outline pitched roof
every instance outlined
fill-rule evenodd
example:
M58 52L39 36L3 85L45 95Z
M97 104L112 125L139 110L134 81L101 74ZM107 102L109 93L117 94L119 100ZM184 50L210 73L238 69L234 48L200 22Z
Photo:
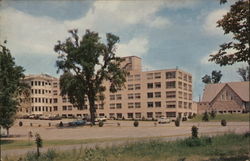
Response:
M206 85L204 91L202 99L202 102L211 102L226 85L227 85L232 88L233 91L244 101L248 102L250 101L249 90L250 90L249 86L250 82L248 81L244 82L230 82L226 83L208 84Z

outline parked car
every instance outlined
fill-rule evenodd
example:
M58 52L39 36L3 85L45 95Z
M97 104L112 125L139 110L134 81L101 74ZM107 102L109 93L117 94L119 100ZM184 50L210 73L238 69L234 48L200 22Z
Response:
M171 121L169 118L165 117L161 117L157 120L159 124L161 124L170 123Z
M82 126L86 124L86 121L82 120L74 120L76 121L69 122L68 125L71 126Z
M99 116L101 117L96 117L95 120L95 122L103 121L107 121L107 118L104 116Z

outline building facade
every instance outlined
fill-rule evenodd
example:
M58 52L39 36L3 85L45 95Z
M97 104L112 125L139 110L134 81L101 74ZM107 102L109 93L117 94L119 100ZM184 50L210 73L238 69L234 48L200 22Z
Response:
M250 82L229 82L227 83L209 84L205 86L204 92L203 94L202 101L198 103L198 113L203 114L205 111L210 112L213 110L217 112L222 114L225 113L237 113L248 112L250 111L250 107L249 86Z
M124 57L125 60L122 65L126 65L126 69L128 70L129 74L125 83L126 88L119 90L115 93L112 93L108 90L104 92L105 97L104 101L96 101L97 116L106 116L107 118L128 119L143 119L143 118L147 119L158 118L162 116L170 117L174 118L179 117L187 117L197 112L196 106L193 106L192 95L192 76L191 74L179 69L171 69L148 71L141 71L141 58L134 56ZM58 114L64 117L70 117L74 116L85 117L89 115L89 109L88 104L82 109L75 107L69 102L68 97L60 96L59 79L47 75L30 75L25 78L26 82L31 85L32 94L30 104L22 105L19 112L23 114L27 113L32 114ZM110 82L103 82L107 89L109 90Z

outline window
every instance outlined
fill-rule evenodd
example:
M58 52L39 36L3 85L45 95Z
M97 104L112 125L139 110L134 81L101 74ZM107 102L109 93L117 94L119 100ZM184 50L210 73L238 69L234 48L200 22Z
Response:
M140 102L136 102L135 104L135 108L141 108L141 103Z
M188 100L187 99L187 93L184 92L184 99Z
M181 100L183 98L182 94L184 94L180 91L178 92L178 96Z
M55 83L57 82L53 83L53 88L57 88L57 83Z
M182 79L182 73L180 72L178 72L178 78L181 79Z
M118 119L122 119L122 113L118 113L116 114Z
M166 116L169 117L176 117L176 112L166 112Z
M153 93L151 92L152 93L147 93L147 97L149 98L153 98Z
M154 106L153 102L147 102L148 109L149 108L155 107Z
M68 106L68 110L72 110L72 106Z
M178 82L178 88L181 89L182 89L182 82Z
M115 109L115 104L110 104L110 109Z
M155 79L157 79L161 78L161 73L160 72L158 73L154 73L155 77Z
M182 101L179 101L178 103L178 107L181 108L182 108Z
M166 79L171 79L176 77L176 72L166 72Z
M122 95L121 94L117 94L116 97L117 100L121 100L122 99Z
M166 88L168 89L177 87L176 86L176 82L174 81L170 81L172 82L166 82Z
M104 109L104 104L99 104L99 109Z
M133 94L128 94L128 99L133 99L133 97L134 99Z
M109 117L111 118L115 118L115 114L113 113L109 113Z
M135 99L140 99L141 97L140 93L135 93Z
M63 97L62 100L63 103L66 103L67 102L67 98L65 97Z
M55 99L54 97L53 102L56 103L58 102L56 97Z
M156 118L160 118L162 116L162 112L155 112L155 114Z
M192 83L190 82L192 82L192 77L190 76L188 76L188 82Z
M67 106L63 106L63 111L66 111L67 110Z
M35 85L34 84L32 80L31 82L31 86Z
M128 81L133 81L133 75L129 75L128 77Z
M135 80L135 81L139 81L140 79L140 75L138 74L134 76Z
M155 92L155 98L160 98L161 96L161 92Z
M190 85L188 85L188 90L191 91L192 91L192 86Z
M175 98L176 96L176 92L174 91L169 91L167 92L166 93L166 98Z
M186 83L184 83L184 90L189 90L186 88L188 88Z
M147 88L149 89L153 88L153 83L147 83Z
M141 118L141 113L135 113L135 117L137 118Z
M174 101L166 101L166 107L169 108L175 108L176 102ZM173 105L174 105L174 106L173 107Z
M155 102L155 107L161 107L161 102Z
M192 103L189 103L188 108L191 109L192 109Z
M54 90L53 93L53 95L57 95L57 90ZM40 90L39 91L40 93Z
M188 106L187 102L184 102L184 108L187 109L187 104Z
M128 103L128 108L134 108L134 103Z
M122 104L121 103L117 103L116 106L117 109L121 109L122 108Z
M127 113L128 118L131 119L133 118L133 113Z
M147 118L153 118L153 112L147 112Z
M187 99L192 100L192 94L189 94L189 98Z
M161 82L156 82L155 84L155 88L161 88Z
M140 90L141 88L140 84L135 84L135 90Z
M188 81L186 80L188 79L186 74L184 74L184 81Z
M133 89L133 84L128 84L128 90L133 90L134 88Z
M148 80L153 79L153 73L147 73L147 75L146 76Z
M110 100L115 100L115 95L110 95Z

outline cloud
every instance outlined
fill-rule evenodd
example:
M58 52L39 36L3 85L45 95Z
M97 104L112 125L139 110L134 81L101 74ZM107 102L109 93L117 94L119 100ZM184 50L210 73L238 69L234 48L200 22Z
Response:
M214 36L215 35L223 35L223 30L220 28L216 27L217 25L217 21L221 19L223 16L224 15L228 12L228 9L219 9L215 10L209 13L205 19L205 21L203 25L203 29L206 33L206 34Z
M200 63L203 65L210 65L214 63L210 61L207 61L211 58L210 55L213 55L217 53L217 51L212 51L211 53L205 56L200 59Z
M148 39L144 37L136 37L130 40L130 41L126 43L120 44L117 46L117 54L120 56L128 56L135 55L140 57L147 53L148 49L149 43Z

